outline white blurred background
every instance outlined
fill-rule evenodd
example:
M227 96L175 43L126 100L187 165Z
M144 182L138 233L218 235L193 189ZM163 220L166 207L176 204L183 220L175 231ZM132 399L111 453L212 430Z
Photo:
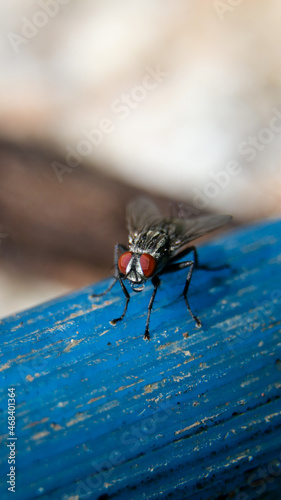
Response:
M196 209L232 213L240 222L278 216L281 210L281 174L280 169L281 137L281 101L280 28L281 4L276 0L227 0L223 1L187 0L78 0L1 1L0 6L1 30L0 138L24 148L36 147L38 151L48 149L49 171L65 196L69 193L68 182L76 183L83 168L104 174L119 182L185 202ZM0 317L37 303L109 273L105 272L90 272L80 263L83 278L67 279L59 272L40 272L24 265L15 265L3 258L0 274ZM15 179L0 188L0 233L6 235L1 241L13 240L13 228L1 218L1 193L4 200L8 189L12 197ZM15 262L21 260L23 251L20 246ZM84 197L82 188L79 197Z

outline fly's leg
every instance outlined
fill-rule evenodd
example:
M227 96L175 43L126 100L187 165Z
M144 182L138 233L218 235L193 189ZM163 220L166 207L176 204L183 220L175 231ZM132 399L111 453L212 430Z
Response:
M226 269L224 268L230 267L226 264L224 264L220 266L212 267L211 267L207 265L199 264L198 256L198 252L196 248L197 247L192 246L187 249L189 252L193 252L194 261L195 265L195 268L198 269L212 271L216 271Z
M164 273L169 272L173 272L186 268L186 267L190 267L183 292L183 294L187 307L188 310L191 316L195 322L197 327L201 327L201 322L197 317L192 311L188 300L187 295L193 272L195 265L196 267L196 262L192 261L184 261L186 262L174 263L169 265L161 272ZM179 254L178 257L179 259Z
M181 258L192 252L193 254L193 259L196 270L197 269L212 271L215 271L224 269L229 266L227 265L218 266L214 267L211 267L207 265L201 264L199 262L198 256L198 252L195 246L190 246L172 258L170 262L172 262Z
M193 259L195 268L201 268L201 265L199 265L198 252L195 246L192 246L187 249L188 250L187 254L188 253L192 252L193 254Z
M193 257L194 267L197 269L205 269L205 266L199 264L198 253L198 252L195 246L190 246L176 255L171 261L171 262L174 260L178 260L183 257L187 255L192 252L193 253Z
M114 276L114 280L113 281L106 290L98 294L93 294L90 296L91 298L100 297L106 295L113 287L116 283L118 279L118 276Z
M146 323L146 327L144 337L145 340L149 340L150 338L149 329L149 325L151 312L153 305L156 293L158 288L160 284L160 280L158 276L154 276L152 279L152 282L154 286L154 288L148 307L148 311Z
M194 320L198 328L201 327L201 321L195 316L190 307L189 302L187 297L188 291L192 276L194 268L200 269L211 270L215 271L216 270L224 269L227 266L220 266L212 268L206 265L199 264L197 248L194 246L190 246L177 254L170 260L170 264L161 272L163 273L176 271L184 268L190 266L185 285L183 293L184 298L189 312L191 316ZM174 262L184 257L190 253L193 253L193 261L187 261L178 263Z
M122 320L125 316L130 298L130 296L122 280L122 279L118 266L118 260L120 251L124 252L128 250L124 245L117 244L115 247L114 255L114 259L115 273L116 281L119 280L120 285L125 296L126 300L125 306L122 314L119 318L113 319L113 320L109 322L114 326L117 322Z
M191 316L196 323L196 325L199 329L201 326L201 321L195 316L190 307L189 302L187 296L188 291L192 276L193 271L195 266L195 264L193 261L190 265L190 267L186 281L186 282L183 293L184 298L189 312Z
M124 317L126 313L128 305L130 298L130 296L122 280L120 273L118 271L118 275L117 279L119 279L120 284L125 296L126 300L125 306L122 315L118 318L114 319L109 323L113 325L113 326L116 325L117 322L122 320Z
M105 295L111 290L118 280L119 278L118 259L119 254L120 252L124 252L128 250L125 246L120 244L116 244L114 250L114 260L115 274L113 282L112 282L106 290L98 294L93 294L92 293L91 298L104 296Z
M103 296L109 292L118 280L121 286L121 287L126 299L124 310L122 314L119 318L113 319L110 323L115 326L117 322L123 319L126 313L128 305L130 298L129 294L122 280L118 266L118 262L119 254L128 250L125 246L120 244L116 244L115 246L114 253L114 260L115 274L113 282L110 285L105 291L99 294L93 294L92 297Z

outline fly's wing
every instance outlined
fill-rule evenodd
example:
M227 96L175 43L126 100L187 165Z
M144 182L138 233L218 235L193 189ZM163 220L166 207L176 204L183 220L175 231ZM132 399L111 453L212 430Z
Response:
M140 197L132 201L128 204L126 213L127 225L129 236L133 238L137 234L143 231L152 226L162 225L163 221L163 217L158 209L154 203L150 200L144 197Z
M232 218L232 216L224 215L208 215L206 216L202 216L189 219L180 218L172 219L167 223L169 227L169 233L171 244L170 248L172 255L176 255L181 248L193 240L198 238L228 223Z

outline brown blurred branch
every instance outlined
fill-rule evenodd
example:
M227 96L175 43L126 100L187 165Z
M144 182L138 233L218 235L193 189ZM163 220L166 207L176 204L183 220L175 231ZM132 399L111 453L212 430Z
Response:
M10 271L22 270L30 274L50 277L75 286L84 285L109 274L113 264L113 249L116 242L128 243L125 220L125 207L129 200L136 196L145 193L141 189L137 189L103 173L101 168L95 169L80 165L63 176L63 182L59 182L51 164L55 161L65 164L65 160L56 153L42 150L38 147L28 147L0 141L0 230L7 238L1 239L0 258L0 265L8 267Z
M39 148L22 146L0 141L0 232L9 236L1 240L0 257L0 265L4 265L15 271L20 270L33 274L50 277L74 286L84 285L109 274L113 264L113 247L116 242L128 243L125 222L125 208L128 201L137 195L144 194L143 190L137 189L103 173L101 169L88 168L82 164L76 167L71 174L64 174L61 184L56 176L52 166L53 161L65 163L56 153L44 151ZM156 200L164 208L167 204L167 200L158 196Z
M79 274L85 275L89 274L89 283L93 277L107 275L112 264L114 243L120 240L126 242L126 233L124 217L126 203L140 191L109 177L98 170L88 169L82 165L73 170L72 174L65 174L60 184L51 165L54 160L66 163L62 158L38 148L29 148L2 142L0 146L0 214L1 232L9 235L1 243L1 261L7 266L25 268L32 273L48 274L68 282L76 281ZM82 282L86 279L84 275Z

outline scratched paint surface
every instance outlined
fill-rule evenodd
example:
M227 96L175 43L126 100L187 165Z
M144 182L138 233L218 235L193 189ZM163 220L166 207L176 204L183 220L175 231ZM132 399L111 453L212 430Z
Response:
M219 271L195 270L189 296L192 308L202 321L203 328L197 329L187 312L183 298L178 298L183 288L186 272L165 276L159 288L151 318L151 341L143 341L147 306L153 289L149 284L142 293L132 293L126 320L114 327L108 323L123 309L124 299L118 284L106 297L91 299L90 294L102 291L110 281L99 283L33 309L0 321L1 431L0 498L11 498L7 488L7 387L16 387L16 493L13 498L27 499L31 498L73 500L92 498L96 499L191 498L199 499L232 498L243 500L263 497L275 499L281 484L281 405L280 400L281 378L281 320L280 316L281 294L280 270L281 256L281 223L275 221L227 234L199 248L199 257L202 263L215 266L227 263L229 267Z

